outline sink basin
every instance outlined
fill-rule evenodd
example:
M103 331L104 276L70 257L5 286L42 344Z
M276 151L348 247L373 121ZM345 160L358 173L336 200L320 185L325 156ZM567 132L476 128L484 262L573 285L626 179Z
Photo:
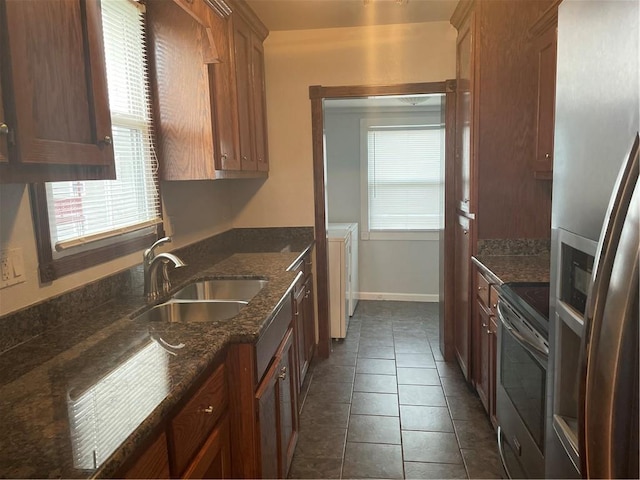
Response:
M192 283L177 292L172 298L177 299L206 301L215 300L238 300L247 302L257 294L268 282L267 280L257 279L212 279Z
M207 302L170 302L158 305L136 317L135 320L155 322L186 323L205 322L227 320L237 315L240 311L248 302L244 301L209 301Z

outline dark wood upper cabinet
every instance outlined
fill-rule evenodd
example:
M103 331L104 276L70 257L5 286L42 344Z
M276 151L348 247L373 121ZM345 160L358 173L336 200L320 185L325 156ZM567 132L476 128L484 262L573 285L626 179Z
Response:
M266 107L266 98L263 42L255 34L252 35L251 52L252 82L253 127L255 151L255 155L258 171L269 171L267 130Z
M531 40L530 28L539 18L541 10L548 7L550 0L521 2L469 0L461 0L450 21L458 29L457 52L457 66L456 173L456 205L461 213L474 214L476 218L471 254L475 254L477 240L491 239L546 238L550 236L551 201L550 188L547 183L537 181L532 173L532 162L536 154L536 123L538 55ZM544 105L548 112L553 112L553 99L546 98ZM505 209L505 205L517 205L518 208Z
M455 193L456 207L463 213L471 213L475 207L471 205L471 196L473 164L473 131L472 127L473 117L474 79L473 42L475 34L475 15L472 13L460 30L456 46L457 57L456 70L457 97L456 102L456 139L454 176L455 174Z
M535 156L533 164L533 170L535 178L540 179L551 180L553 175L554 127L556 69L557 33L557 3L554 3L540 18L530 30L537 58L537 86L536 131Z
M242 170L268 172L266 105L264 75L264 61L263 40L267 33L251 22L251 14L245 9L233 16L236 76L236 84L238 99L238 115L240 135L240 145Z
M252 143L252 120L253 116L251 99L252 99L251 57L252 41L252 34L248 25L241 17L235 16L233 20L234 32L234 42L236 75L237 97L240 143L241 170L256 170L255 152Z
M153 53L155 76L153 84L156 103L156 127L162 178L166 180L205 179L215 177L214 158L214 143L209 82L209 63L216 60L212 55L213 49L207 31L207 19L190 10L186 10L172 0L160 0L149 3L147 10L147 21Z
M1 76L4 113L2 120L8 127L8 134L1 135L0 183L33 182L81 179L99 179L116 178L104 55L101 14L98 0L40 1L5 0L0 5L1 59L2 67Z
M155 0L147 5L151 48L153 53L156 124L162 176L166 180L198 180L224 178L263 177L267 175L268 168L258 168L258 158L266 158L266 123L262 114L262 122L256 123L254 81L256 68L252 64L259 64L262 73L263 55L258 60L253 48L259 44L260 51L267 31L243 1L206 0ZM261 139L263 154L257 155L256 139ZM259 113L264 113L263 103Z

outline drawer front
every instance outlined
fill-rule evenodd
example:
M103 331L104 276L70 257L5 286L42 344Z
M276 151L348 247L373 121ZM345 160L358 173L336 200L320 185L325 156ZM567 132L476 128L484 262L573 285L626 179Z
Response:
M264 375L292 321L293 311L291 295L286 299L282 304L269 325L256 343L256 380L259 384Z
M487 279L479 272L478 272L476 277L477 279L476 283L477 287L477 295L481 302L487 307L490 305L489 300L490 290L490 285Z
M174 418L171 422L171 431L175 472L171 472L175 476L181 475L196 452L205 440L222 414L226 411L228 398L224 364L221 364L211 376Z

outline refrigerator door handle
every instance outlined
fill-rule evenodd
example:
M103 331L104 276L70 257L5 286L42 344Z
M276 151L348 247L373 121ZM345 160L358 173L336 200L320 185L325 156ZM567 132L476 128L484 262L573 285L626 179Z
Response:
M637 478L637 439L629 429L635 428L633 420L622 416L633 417L632 403L637 401L637 382L630 386L621 379L636 378L639 374L628 370L637 367L638 331L638 266L640 251L639 231L640 227L640 186L638 182L638 155L639 139L637 134L628 159L621 171L609 206L596 256L588 300L580 354L580 409L578 417L578 438L582 476L589 478ZM635 466L627 461L635 457ZM610 411L613 415L602 415ZM635 411L637 424L637 404Z

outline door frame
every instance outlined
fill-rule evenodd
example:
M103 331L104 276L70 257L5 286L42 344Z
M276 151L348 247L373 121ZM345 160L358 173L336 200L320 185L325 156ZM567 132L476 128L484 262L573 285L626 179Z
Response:
M453 223L455 211L453 192L453 159L455 139L455 79L439 82L415 83L374 86L336 86L328 87L319 85L309 86L309 96L311 103L313 166L315 233L316 277L318 316L318 346L317 353L320 358L328 358L331 350L331 343L329 309L329 296L326 186L324 156L324 123L323 100L331 99L359 98L373 96L432 94L445 94L446 101L445 118L446 137L445 154L445 228L440 240L441 258L441 281L445 282L440 291L440 323L441 349L446 360L453 357L453 303L452 299L453 273Z

